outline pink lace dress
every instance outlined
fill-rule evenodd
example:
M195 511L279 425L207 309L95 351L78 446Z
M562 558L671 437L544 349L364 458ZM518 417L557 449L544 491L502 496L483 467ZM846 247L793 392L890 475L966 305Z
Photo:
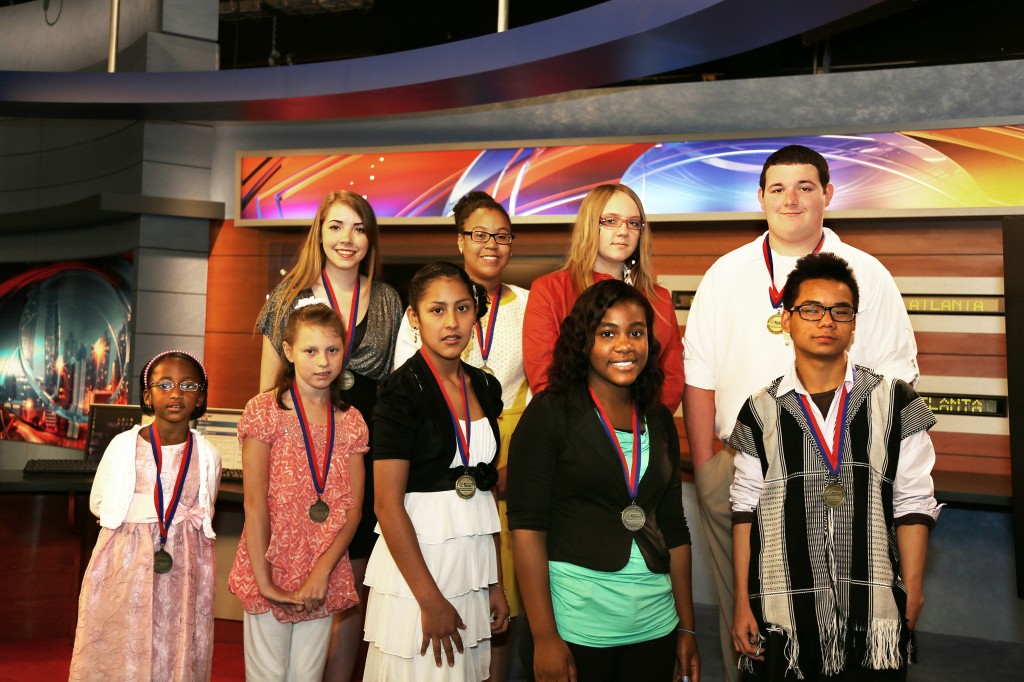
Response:
M70 680L209 680L211 675L215 578L215 550L213 540L205 536L202 529L204 513L198 502L200 471L197 454L193 453L182 496L164 548L173 556L174 566L166 575L153 572L153 554L159 547L159 533L154 502L156 468L149 444L140 437L135 440L136 487L127 518L117 529L102 528L83 581ZM165 502L170 500L185 445L163 447L164 471L161 477Z
M270 444L268 501L270 520L270 536L266 557L270 564L274 583L284 590L297 591L308 577L316 560L326 551L348 519L348 511L354 507L349 474L349 457L362 457L368 449L368 429L358 409L335 412L336 427L333 455L322 499L329 507L329 516L322 524L311 521L308 510L317 500L298 419L294 411L283 411L277 406L275 394L271 391L257 395L250 400L238 425L238 438L252 438ZM229 590L241 600L245 611L252 614L271 612L280 623L291 623L317 619L350 608L358 603L351 566L347 553L340 560L328 579L327 598L319 609L311 612L286 610L267 601L260 593L253 574L244 527L238 549L229 577ZM312 425L310 435L318 470L322 471L326 455L327 425Z

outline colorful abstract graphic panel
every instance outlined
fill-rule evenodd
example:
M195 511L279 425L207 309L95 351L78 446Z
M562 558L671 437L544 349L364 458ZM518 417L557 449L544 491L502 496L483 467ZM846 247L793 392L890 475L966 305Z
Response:
M718 141L641 143L346 154L315 154L242 157L238 218L243 221L311 220L326 193L345 188L366 196L381 218L444 217L464 193L476 189L487 191L517 216L575 215L582 197L597 184L621 181L638 191L649 214L758 211L756 192L762 163L771 152L787 144L804 144L821 152L828 159L836 192L830 209L908 209L975 208L1024 205L1024 125L855 135L833 135Z

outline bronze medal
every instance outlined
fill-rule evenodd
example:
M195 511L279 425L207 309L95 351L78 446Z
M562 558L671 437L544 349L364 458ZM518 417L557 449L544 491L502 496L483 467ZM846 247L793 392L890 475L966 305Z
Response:
M173 560L170 554L164 550L160 549L154 553L154 571L159 574L165 574L169 572L173 566Z
M353 388L355 384L355 376L350 370L346 369L341 372L341 385L343 390L347 391Z
M640 530L646 524L646 515L643 509L633 502L621 512L621 520L624 527L628 530L634 532Z
M309 509L309 518L316 523L322 523L329 517L329 506L322 499L318 499Z
M834 509L840 507L844 502L846 498L846 494L844 488L838 483L830 483L822 490L822 496L824 501L827 506Z
M463 499L469 499L474 496L477 488L475 479L470 474L463 474L456 479L455 484L455 490L458 496Z
M783 330L782 323L782 316L780 311L775 311L768 319L766 325L769 332L774 335L782 334Z

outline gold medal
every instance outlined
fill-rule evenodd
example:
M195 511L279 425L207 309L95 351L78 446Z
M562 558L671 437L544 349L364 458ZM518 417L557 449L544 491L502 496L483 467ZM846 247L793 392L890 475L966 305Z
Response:
M309 509L309 518L316 523L322 523L329 517L329 506L322 499L318 499Z
M463 499L469 499L474 496L477 488L475 479L470 474L463 474L456 479L455 484L455 490L459 497Z
M160 549L154 553L154 571L159 574L165 574L169 572L173 566L173 560L170 554L164 550Z
M846 498L846 494L844 488L838 483L830 483L822 490L822 496L824 501L827 506L834 509L840 507L844 502Z
M483 372L484 372L489 375L494 376L494 372L485 362L481 368Z
M769 332L774 335L782 334L783 330L782 323L782 316L780 311L775 311L768 319L766 325Z
M643 528L646 522L646 515L643 509L637 505L634 501L622 511L620 516L623 526L628 530L634 532Z

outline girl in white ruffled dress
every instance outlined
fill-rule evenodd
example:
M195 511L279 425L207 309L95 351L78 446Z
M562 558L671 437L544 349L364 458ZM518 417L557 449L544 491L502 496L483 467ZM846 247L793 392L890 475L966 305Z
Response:
M490 635L506 630L509 611L502 589L497 506L490 490L498 480L494 466L499 440L497 421L502 409L501 386L493 377L460 361L476 320L486 312L486 293L461 269L449 263L434 263L420 270L411 282L409 320L422 337L422 349L386 380L374 411L375 504L380 535L367 566L366 583L370 589L364 633L369 644L364 682L478 682L489 677Z

